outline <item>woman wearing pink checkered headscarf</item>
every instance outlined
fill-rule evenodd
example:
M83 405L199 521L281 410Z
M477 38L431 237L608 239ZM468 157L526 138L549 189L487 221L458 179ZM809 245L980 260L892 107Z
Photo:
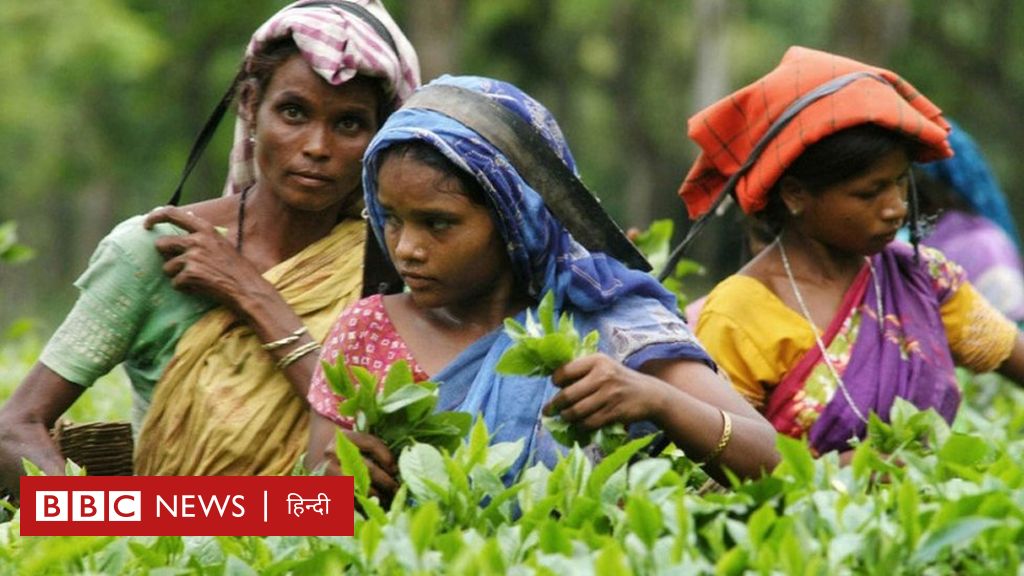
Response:
M0 411L0 479L15 491L24 456L52 475L64 472L64 458L47 430L96 379L120 363L125 366L135 395L135 473L151 475L235 475L288 473L302 451L307 434L306 390L316 361L315 351L337 313L361 296L366 230L361 218L361 155L382 122L419 84L418 60L412 47L378 0L303 1L284 7L254 32L238 75L196 147L200 151L227 104L238 97L235 136L225 194L218 198L181 207L164 207L122 222L102 241L77 283L82 295L23 383Z

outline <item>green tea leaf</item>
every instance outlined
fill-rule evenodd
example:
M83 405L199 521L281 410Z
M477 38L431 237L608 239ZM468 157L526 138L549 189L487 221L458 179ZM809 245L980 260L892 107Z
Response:
M339 396L346 399L354 398L356 394L356 390L345 365L343 356L339 355L338 361L333 365L325 361L320 362L324 371L325 377L332 391Z
M547 334L556 333L554 314L554 295L553 291L548 291L543 297L538 307L537 311L541 329Z
M80 466L75 462L69 459L65 459L65 476L86 476L87 472L85 468Z
M631 531L637 535L649 549L653 547L661 533L662 527L662 514L656 505L642 495L634 494L626 504L626 515Z
M544 367L535 353L527 347L523 346L513 345L502 354L495 368L498 373L517 376L539 376L544 375L543 372Z
M986 530L1000 525L1002 521L990 518L970 516L955 520L926 535L922 540L920 545L911 558L911 561L917 564L923 564L933 561L942 550L957 544L963 545L968 543Z
M559 523L553 520L549 519L540 524L539 531L540 550L548 554L561 554L567 556L571 556L572 552L572 541L568 534L566 529Z
M429 397L437 395L436 389L432 389L426 386L412 384L402 386L383 398L380 404L379 411L384 414L392 414L414 403Z
M22 460L22 465L26 476L46 476L46 474L36 465L28 459L23 457Z
M405 360L399 360L390 366L385 377L383 391L385 397L392 395L401 388L414 382L411 369Z
M939 460L944 463L965 466L975 466L987 458L991 450L989 444L980 437L963 434L951 434L938 453Z
M513 318L506 318L503 323L505 331L513 341L530 336L525 327Z
M418 555L423 555L439 532L439 528L442 518L440 510L435 502L429 501L418 507L411 517L409 528L410 538Z
M369 495L370 481L369 472L360 450L347 436L340 428L336 433L336 450L343 474L354 476L354 491L356 495L365 496Z
M653 439L655 435L650 435L629 442L608 455L595 466L588 481L587 491L592 497L599 498L602 487L615 472L628 464L629 460L638 452L648 445Z
M435 490L430 486L433 484L447 490L449 481L443 458L439 451L430 445L417 443L404 450L399 457L399 468L403 480L409 487L414 496L424 501L436 499Z
M793 478L804 484L809 484L813 481L815 473L814 460L805 442L780 434L776 438L777 449L782 457L782 462L777 470L780 474L787 470Z
M652 222L647 230L640 233L636 238L634 242L637 247L647 258L653 269L652 273L657 274L662 270L668 258L670 251L670 244L674 229L674 222L670 219L660 219Z
M594 570L595 576L622 576L632 574L631 570L628 563L628 559L621 546L614 540L607 540L598 553L594 563Z
M548 374L553 373L556 369L573 360L578 347L578 336L559 333L548 334L537 344L537 350L540 356L543 366L548 369Z
M581 357L593 354L598 351L599 339L600 335L597 330L593 330L585 336L577 351L576 357Z
M524 440L521 438L513 442L503 442L497 443L489 447L484 465L487 469L497 474L502 474L512 467L524 450Z

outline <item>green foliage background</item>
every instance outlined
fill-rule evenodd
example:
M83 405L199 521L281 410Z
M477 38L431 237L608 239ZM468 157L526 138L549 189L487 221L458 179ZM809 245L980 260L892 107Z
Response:
M999 381L964 376L969 399L951 433L925 416L902 414L893 428L876 426L853 467L840 470L832 458L812 460L802 445L782 443L786 462L773 476L725 495L696 496L689 487L686 465L670 474L616 469L608 484L630 483L614 507L587 489L587 472L577 460L531 486L563 520L512 522L503 516L479 518L475 506L428 504L361 521L358 538L19 538L16 523L0 524L0 573L174 573L233 574L341 571L495 573L773 573L1009 573L1021 565L1024 397ZM446 71L496 76L518 84L553 109L566 134L586 180L622 225L645 227L656 217L674 216L678 240L686 225L675 191L696 153L685 137L686 118L702 105L770 70L793 43L831 50L895 69L962 124L986 150L1019 219L1024 212L1024 169L1017 158L1024 145L1024 40L1024 4L1011 0L590 0L384 0L421 50L426 80ZM0 3L0 222L17 221L19 242L35 250L35 258L20 263L0 262L0 400L7 399L74 298L73 282L100 238L119 220L167 201L194 136L232 77L251 31L285 2L265 0L36 0ZM733 217L727 216L708 230L691 255L709 270L705 277L688 276L684 292L696 296L735 267L738 241ZM83 397L70 416L77 420L128 418L129 400L123 378L115 372ZM222 188L231 128L224 125L190 183L187 199L214 197ZM894 469L883 454L894 451L907 466Z
M646 227L655 216L676 218L677 240L685 229L685 217L675 192L695 154L685 135L686 118L712 98L743 85L774 66L788 46L798 44L833 50L898 70L972 132L987 151L1018 215L1024 213L1024 172L1016 156L1024 146L1024 121L1018 105L1024 98L1024 43L1014 31L1024 28L1024 4L1010 0L948 0L939 7L929 0L555 0L428 0L409 2L384 0L420 50L426 80L451 71L495 76L517 83L550 107L558 118L579 161L581 174L623 226ZM231 79L251 31L285 2L278 0L161 1L157 0L38 0L0 4L0 79L0 199L0 221L16 220L23 243L36 249L38 258L16 270L0 268L0 327L26 314L38 318L41 331L48 334L75 298L70 282L82 271L95 244L117 222L168 200L193 137ZM709 269L706 278L691 279L698 294L737 266L738 239L731 215L706 233L691 254ZM231 129L224 125L192 180L186 198L196 200L217 195L223 183Z

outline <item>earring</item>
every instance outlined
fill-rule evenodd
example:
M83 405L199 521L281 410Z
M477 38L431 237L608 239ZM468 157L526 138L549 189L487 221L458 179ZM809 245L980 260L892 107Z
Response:
M797 208L791 208L790 211L791 215L795 217L800 215L802 212L802 210Z
M248 136L248 142L252 145L256 144L255 143L255 130L250 129Z

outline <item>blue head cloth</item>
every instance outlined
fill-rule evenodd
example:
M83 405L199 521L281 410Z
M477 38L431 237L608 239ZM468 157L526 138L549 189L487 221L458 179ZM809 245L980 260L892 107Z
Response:
M458 167L470 174L480 183L497 215L498 225L516 274L534 297L538 298L550 289L554 291L558 310L567 306L586 311L602 310L628 294L653 298L672 311L676 310L676 298L648 274L630 269L604 253L592 253L575 241L566 229L548 210L538 192L531 188L502 153L470 128L438 112L420 109L400 109L389 118L371 142L364 156L363 190L371 224L379 242L383 237L384 214L377 199L378 162L381 152L390 146L409 140L424 141L438 150ZM567 166L576 174L575 163L556 121L544 106L511 84L496 80L470 76L443 76L429 85L451 85L486 95L531 123Z
M1020 246L1020 237L1014 221L1009 211L1005 197L996 179L977 144L960 126L947 118L952 128L948 138L955 155L948 159L921 165L920 168L929 176L947 185L956 194L963 199L974 212L998 225Z
M572 312L578 332L600 331L599 350L635 369L656 359L688 359L714 365L676 313L676 299L649 274L625 268L620 262L601 253L591 253L574 240L564 226L548 210L541 196L528 184L500 151L468 127L438 112L420 109L401 109L390 116L370 144L364 157L364 193L370 221L378 240L383 239L384 214L378 201L377 178L381 153L390 146L407 141L422 141L433 147L479 182L493 209L497 225L518 278L535 298L553 290L558 310ZM547 377L500 375L495 368L512 341L500 328L476 341L432 378L441 383L437 410L462 411L482 417L492 434L492 442L523 442L524 451L504 477L509 482L528 464L540 462L552 467L562 449L540 424L541 409L558 390ZM569 168L576 172L575 164L555 120L541 104L510 84L486 78L445 76L431 83L456 86L487 96L530 122Z

